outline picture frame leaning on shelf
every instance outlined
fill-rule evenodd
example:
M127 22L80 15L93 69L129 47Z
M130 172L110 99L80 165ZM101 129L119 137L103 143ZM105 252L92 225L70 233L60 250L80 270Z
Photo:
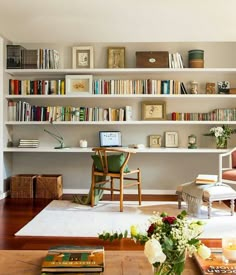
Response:
M142 120L165 120L166 118L166 103L163 101L144 101L146 102L142 102Z
M92 46L78 46L72 48L72 68L75 69L85 69L94 68L94 50Z
M66 75L65 79L66 89L66 95L85 95L92 94L93 83L92 85L93 78L92 75Z
M107 52L107 64L108 68L116 69L119 68L125 68L125 47L108 47Z

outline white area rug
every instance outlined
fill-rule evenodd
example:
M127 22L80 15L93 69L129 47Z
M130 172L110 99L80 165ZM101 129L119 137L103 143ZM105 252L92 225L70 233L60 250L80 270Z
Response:
M89 206L80 205L66 200L54 200L34 218L14 235L19 236L50 236L73 237L97 237L99 232L108 231L123 231L130 228L131 225L138 224L145 225L149 217L152 215L153 211L161 212L165 211L170 215L175 215L181 212L177 207L177 202L162 202L154 201L142 202L142 206L139 206L137 202L125 202L124 207L124 212L119 212L119 202L101 201L98 205L93 208ZM191 219L200 219L206 222L204 233L200 236L203 238L221 238L225 236L236 235L236 216L230 216L230 209L222 203L215 203L212 212L212 219L207 218L207 206L202 206L201 211L198 217L188 217ZM186 209L185 203L183 203L182 209Z

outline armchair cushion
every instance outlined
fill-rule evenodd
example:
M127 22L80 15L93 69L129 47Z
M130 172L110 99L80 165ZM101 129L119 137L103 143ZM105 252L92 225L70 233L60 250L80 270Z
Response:
M232 169L230 170L224 171L222 174L222 179L234 181L236 181L236 169Z
M119 173L122 166L125 160L125 158L124 154L113 154L115 155L110 155L106 158L108 158L108 171L114 173ZM103 171L102 164L99 155L93 155L91 156L94 162L95 168L99 171ZM126 166L124 169L125 174L126 173L130 171L127 165Z
M236 168L236 151L233 151L231 155L232 157L232 168Z

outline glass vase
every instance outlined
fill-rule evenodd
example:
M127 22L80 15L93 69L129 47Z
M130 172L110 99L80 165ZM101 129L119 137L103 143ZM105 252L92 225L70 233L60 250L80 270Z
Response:
M216 148L219 149L227 149L227 138L221 137L216 137Z
M177 267L176 264L168 263L164 262L166 263L159 264L159 266L157 267L153 267L153 274L156 275L181 275L183 273L183 269L185 264L185 261L183 261L178 263L178 268L175 267Z

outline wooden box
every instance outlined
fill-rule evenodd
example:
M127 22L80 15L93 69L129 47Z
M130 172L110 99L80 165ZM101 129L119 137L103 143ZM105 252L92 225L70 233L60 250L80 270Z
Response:
M136 67L139 68L169 68L169 52L167 51L151 51L149 52L136 52Z
M33 198L34 196L34 190L36 179L36 175L26 174L20 174L11 177L10 186L10 194L11 198Z
M63 188L62 175L38 175L36 179L36 188L35 197L38 198L46 198L57 199L61 197L63 193Z

